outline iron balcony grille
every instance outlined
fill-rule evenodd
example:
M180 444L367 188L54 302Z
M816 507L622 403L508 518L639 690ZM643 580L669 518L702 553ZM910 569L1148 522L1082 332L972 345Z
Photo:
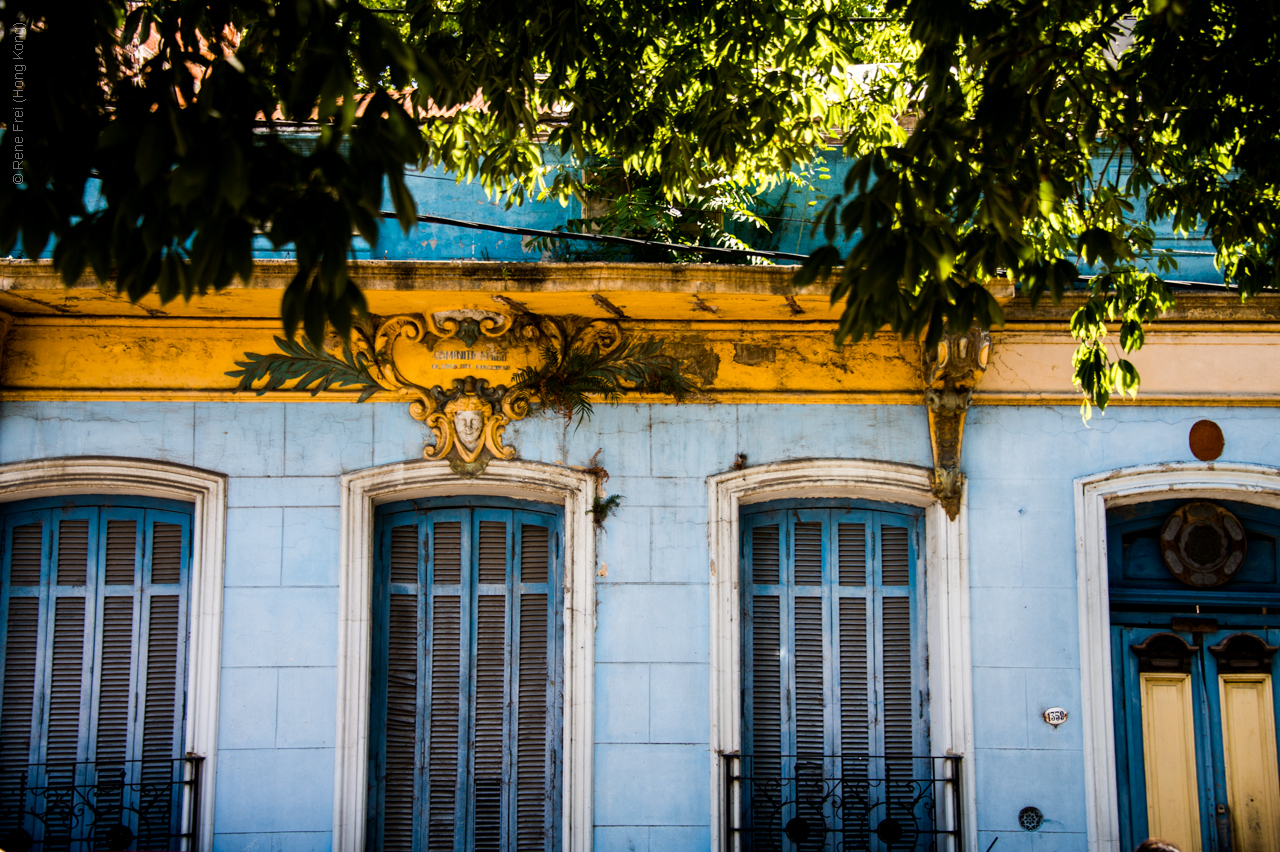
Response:
M957 852L961 849L960 756L872 756L838 757L725 754L725 852L918 852Z
M96 852L100 850L174 850L197 852L199 803L202 757L192 756L168 761L130 761L33 764L16 767L0 766L0 848L8 852Z

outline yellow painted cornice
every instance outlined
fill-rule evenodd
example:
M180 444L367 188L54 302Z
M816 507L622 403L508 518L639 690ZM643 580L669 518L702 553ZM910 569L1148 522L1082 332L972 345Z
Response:
M353 276L365 292L372 312L383 317L459 309L616 319L629 334L662 338L702 384L705 399L725 403L924 404L919 345L885 333L861 344L835 349L831 338L840 312L830 307L827 285L792 288L794 268L705 265L362 261L353 263ZM225 375L246 352L274 353L281 295L294 271L293 261L258 261L252 280L209 295L162 305L153 295L134 305L89 276L67 289L46 261L0 261L0 399L320 401L354 400L353 392L232 394L236 381ZM1231 293L1180 292L1177 308L1150 328L1146 347L1133 358L1144 376L1139 404L1280 405L1280 373L1267 370L1280 343L1280 295L1258 297L1244 305ZM1065 323L1083 296L1035 309L1006 282L992 282L1009 322L992 333L992 362L973 395L973 404L1074 404L1080 400L1070 381L1073 344Z

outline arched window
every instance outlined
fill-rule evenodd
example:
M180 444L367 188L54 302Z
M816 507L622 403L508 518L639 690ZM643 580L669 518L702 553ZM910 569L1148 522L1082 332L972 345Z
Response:
M563 711L562 650L561 513L557 507L493 498L462 503L436 500L391 503L377 508L373 614L374 639L368 848L382 850L499 850L505 852L549 852L560 849L561 781L560 755Z
M0 838L24 833L47 848L81 839L128 845L134 837L147 848L169 848L179 842L183 773L188 591L190 583L192 508L189 504L149 498L101 497L58 497L0 505L3 526L3 566L0 575L0 652L3 656L0 684L0 798L7 804L0 816Z

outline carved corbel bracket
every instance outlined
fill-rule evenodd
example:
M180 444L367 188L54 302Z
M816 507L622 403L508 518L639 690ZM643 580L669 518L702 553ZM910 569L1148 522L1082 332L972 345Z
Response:
M989 361L991 345L990 334L974 326L965 335L945 335L938 345L924 352L923 365L930 435L934 465L932 491L953 521L958 515L964 480L960 467L964 420L971 402L973 389L984 373Z

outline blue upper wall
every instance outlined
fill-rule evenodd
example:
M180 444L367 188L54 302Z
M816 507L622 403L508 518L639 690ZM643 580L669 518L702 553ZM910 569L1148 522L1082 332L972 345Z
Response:
M535 261L553 259L551 255L526 246L528 238L454 226L416 223L406 235L396 220L384 220L375 246L357 237L353 248L356 259ZM407 174L408 187L421 213L464 221L550 231L583 215L582 205L575 199L564 205L554 201L533 201L508 209L503 202L490 198L478 183L460 183L439 167ZM836 150L827 150L804 170L811 189L794 184L781 185L760 196L759 211L769 226L771 234L755 239L753 246L805 256L825 243L821 235L812 235L810 221L821 208L828 194L840 190L851 161ZM1167 220L1155 224L1156 248L1171 252L1179 267L1165 276L1171 280L1202 283L1220 283L1223 275L1214 267L1212 243L1206 238L1176 234ZM292 250L274 250L265 236L257 238L255 257L286 259L293 257ZM1099 158L1095 166L1099 174L1114 177L1122 165ZM87 193L90 208L97 202L96 186L91 183ZM383 209L391 209L389 198L384 194ZM555 164L554 152L547 153L548 164ZM53 255L50 245L42 256ZM592 245L573 241L575 247ZM20 248L13 256L23 256Z

